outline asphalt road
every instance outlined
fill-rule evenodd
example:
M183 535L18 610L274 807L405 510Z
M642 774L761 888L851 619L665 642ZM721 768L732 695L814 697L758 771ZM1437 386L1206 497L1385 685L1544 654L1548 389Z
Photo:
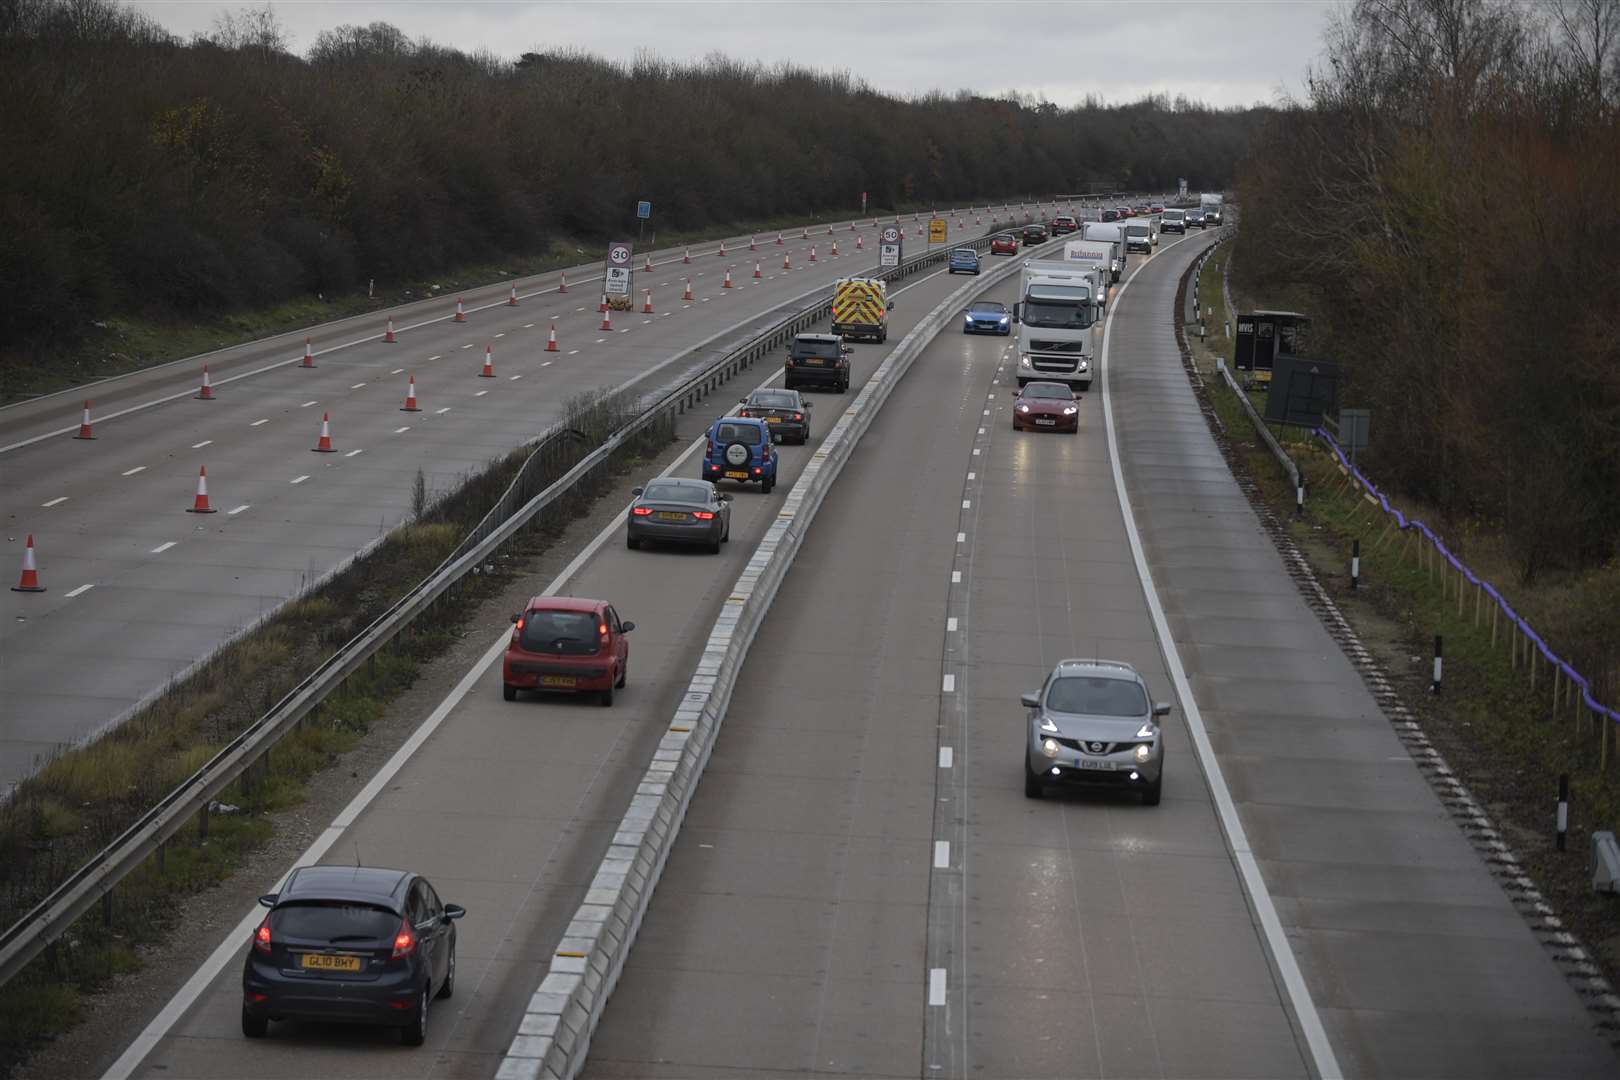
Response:
M303 335L289 335L208 356L216 400L194 400L199 364L187 361L96 386L95 441L75 440L80 395L61 395L0 410L0 515L5 521L10 574L21 563L23 539L33 533L45 594L0 593L0 792L60 747L115 723L223 643L349 560L409 516L412 483L419 467L435 493L536 435L561 415L563 402L585 390L631 383L650 391L802 305L804 294L876 265L876 234L869 222L853 233L846 222L747 251L749 237L730 240L725 259L713 248L664 254L648 274L637 256L636 288L652 287L654 312L613 313L611 331L602 330L596 288L575 273L566 295L555 293L556 275L519 282L520 305L506 306L504 287L468 294L466 323L453 322L454 297L394 310L397 343L380 341L381 314L315 329L316 368L300 368ZM953 238L985 232L990 212L948 216ZM205 466L213 515L187 514ZM335 453L312 454L328 412ZM415 377L419 412L402 412L408 377ZM480 378L486 346L492 351L495 378ZM917 251L916 223L906 220L907 243ZM560 349L544 351L554 322ZM681 300L689 278L694 299ZM734 288L722 286L729 265Z
M731 540L719 557L667 549L625 550L620 526L560 587L567 594L605 597L638 626L632 634L628 684L611 709L569 700L501 700L499 666L473 671L439 711L443 718L400 769L376 781L375 799L330 831L319 859L343 864L359 849L368 863L412 867L429 876L446 900L464 904L456 996L433 1011L426 1048L404 1051L391 1032L276 1024L268 1040L248 1045L238 1031L241 956L251 925L225 939L214 963L195 975L201 993L170 1004L174 1023L134 1049L115 1074L166 1077L491 1076L567 920L575 908L681 693L719 607L787 489L767 498L755 488L735 490ZM897 295L893 341L965 279L938 272ZM807 447L782 447L784 485L796 477L851 395L816 394L816 436ZM856 382L870 376L889 346L858 345L853 357ZM684 437L700 435L708 416L702 409L684 417ZM695 459L687 456L674 467L681 475L697 475ZM510 629L504 625L485 629L500 638L494 657ZM734 380L739 398L757 379Z

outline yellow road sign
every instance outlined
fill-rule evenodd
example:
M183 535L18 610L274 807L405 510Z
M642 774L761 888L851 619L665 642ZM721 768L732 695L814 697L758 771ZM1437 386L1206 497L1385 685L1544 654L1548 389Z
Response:
M942 244L947 242L947 222L941 218L933 218L929 220L928 243L933 244L937 243Z

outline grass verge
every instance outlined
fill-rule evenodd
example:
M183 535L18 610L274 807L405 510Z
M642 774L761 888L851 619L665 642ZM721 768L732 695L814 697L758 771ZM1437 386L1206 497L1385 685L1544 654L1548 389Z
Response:
M512 481L531 451L520 450L498 459L323 586L285 606L263 625L231 644L151 706L96 742L64 753L21 784L0 812L0 923L10 925L301 681L318 664L442 563ZM422 666L460 638L476 605L508 584L519 561L540 551L620 474L668 443L674 426L655 424L517 533L487 565L495 570L467 577L353 674L257 765L223 792L194 829L185 830L115 888L111 905L87 915L0 990L0 1075L8 1074L38 1044L75 1023L85 995L138 964L136 945L167 931L174 898L217 884L272 835L268 815L301 802L310 779L333 765L362 739L393 698L410 687ZM563 423L588 437L550 443L532 481L538 489L566 471L634 414L634 397L596 391L567 402Z

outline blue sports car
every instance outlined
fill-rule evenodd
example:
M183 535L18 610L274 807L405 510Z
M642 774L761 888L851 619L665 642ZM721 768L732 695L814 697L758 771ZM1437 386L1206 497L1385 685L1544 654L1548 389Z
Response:
M994 301L982 300L972 303L964 312L963 332L968 334L979 333L989 333L1003 335L1010 335L1011 314L1005 304Z

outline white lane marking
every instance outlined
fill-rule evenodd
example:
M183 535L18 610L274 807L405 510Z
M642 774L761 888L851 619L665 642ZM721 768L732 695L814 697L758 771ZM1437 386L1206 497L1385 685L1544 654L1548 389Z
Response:
M986 428L982 426L978 428L977 434L982 435L986 433Z
M642 320L642 325L647 325L651 324L652 320L650 319L646 319Z
M957 584L961 582L961 571L957 570L952 571L951 579L953 584Z
M474 347L474 343L467 343L460 347L463 349L469 349Z
M953 748L949 746L941 746L938 752L938 768L951 768L953 765L953 759L954 755Z
M991 394L988 394L988 400L992 400L997 396L993 393L989 393Z
M145 470L147 467L142 465L124 471L120 474L126 477L134 475Z
M982 414L985 415L990 415L990 410L988 409L984 409Z
M495 339L504 338L504 332L500 332L493 335Z
M289 480L289 485L297 485L306 481L310 478L309 474L304 474Z
M255 421L250 424L251 427L255 427L260 426L269 422L269 418L262 418Z
M947 988L946 970L942 968L932 968L929 974L929 985L928 1002L929 1006L942 1006L946 1004ZM248 927L246 933L252 933L252 928Z
M540 366L543 368L544 367L550 366L555 362L547 360L549 361L543 361Z
M43 508L53 507L69 500L70 497L64 496L59 496L41 504Z
M442 358L442 355L435 355L428 357L429 361L437 360Z
M64 594L68 598L74 598L86 592L94 587L94 583L87 583L76 588Z
M575 309L576 313L580 312L584 312L586 310L583 306Z
M435 415L441 415L451 410L452 407L442 407L442 408L435 410Z
M604 338L598 338L597 340L596 338L596 343L602 343L606 341L608 339Z
M510 376L509 377L509 381L515 381L520 379L523 377L522 374L515 374Z
M406 425L395 429L393 433L396 434L400 434L411 430L411 425Z
M942 678L942 692L947 693L951 693L955 691L955 674L945 674Z
M167 541L154 548L149 553L156 554L163 553L169 549L177 546L177 542L173 541Z
M200 449L212 444L213 440L204 440L191 446L192 449Z
M351 458L363 453L364 449L354 449L344 454L345 458Z
M305 402L301 403L300 408L306 408L311 407L318 404L318 400L310 400Z
M489 392L486 390L480 390L473 395L476 397L480 397L484 396Z
M1340 1080L1343 1074L1287 937L1212 746L1177 645L1169 627L1145 553L1125 486L1112 404L1109 361L1113 314L1144 262L1119 289L1111 306L1100 355L1102 374L1102 405L1113 481L1135 567L1166 665L1183 707L1184 719L1229 847L1269 951L1318 1074L1323 1080Z
M976 457L981 454L981 448L974 448L972 452Z
M947 632L956 632L958 628L958 617L948 617L946 627Z
M576 355L581 351L578 349L573 349L568 352L568 355L573 356L571 355Z
M350 390L356 390L364 387L368 384L365 382L361 382L356 384L351 385Z
M933 866L937 869L948 869L950 865L950 841L935 841L934 846L934 857Z
M962 509L967 509L971 508L971 500L966 500L966 499L961 502Z
M967 473L967 480L972 481L976 479L976 472L971 471Z
M405 369L401 368L391 370L390 375L396 375L404 372Z
M536 325L532 323L530 324L524 324L523 328L527 329L532 328Z
M956 543L965 543L965 532L958 532L956 538Z
M227 512L227 516L235 516L249 509L252 504L242 504Z

